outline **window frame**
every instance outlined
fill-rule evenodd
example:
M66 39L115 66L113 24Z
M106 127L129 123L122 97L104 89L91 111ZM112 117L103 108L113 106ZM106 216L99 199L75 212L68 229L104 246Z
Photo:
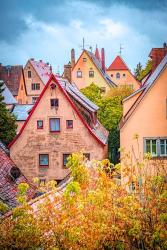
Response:
M52 98L50 99L50 106L51 108L58 108L59 107L59 99L58 98ZM52 102L53 102L58 105L52 105ZM55 102L54 102L55 101Z
M89 70L89 78L94 78L94 70ZM92 75L92 73L93 73L93 74Z
M66 120L66 128L69 129L73 129L73 120ZM68 126L68 122L72 122L72 126L70 126L72 127Z
M43 129L43 120L37 120L37 129L39 130ZM40 127L38 126L38 122L42 122L42 127Z
M161 157L167 157L167 145L166 147L167 143L167 136L165 137L144 137L144 153L150 153L148 152L146 151L147 147L146 146L146 141L149 140L156 140L156 155L153 155L151 151L150 154L151 154L152 158ZM166 154L161 154L161 140L166 140L166 142L165 146L166 146L165 150ZM150 150L152 151L152 149Z
M82 78L82 71L81 70L77 70L77 78ZM78 73L81 73L79 76Z
M40 90L40 83L31 83L31 90ZM37 88L37 86L38 86L38 87Z
M38 96L33 96L32 99L32 104L35 104L38 99ZM35 99L33 102L34 97Z
M120 73L118 71L116 74L116 79L120 79ZM119 77L118 78L118 76L119 76Z
M31 70L28 70L27 74L28 78L32 78L32 74Z
M49 118L49 131L52 133L59 133L60 131L60 118L56 117L53 117ZM59 130L51 130L51 120L59 120Z
M48 168L49 166L49 154L45 153L41 153L40 155L39 153L39 167L42 168ZM41 164L40 157L44 155L47 156L48 156L48 164L42 165Z
M65 157L64 159L65 155L67 158L73 153L63 153L63 167L66 168L66 164L64 164L64 163ZM67 159L66 158L66 160L67 160Z

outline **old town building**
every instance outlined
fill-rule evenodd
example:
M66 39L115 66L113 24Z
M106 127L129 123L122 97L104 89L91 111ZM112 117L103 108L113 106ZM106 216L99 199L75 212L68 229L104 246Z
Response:
M135 90L139 89L140 85L140 83L135 78L128 67L127 66L123 60L121 56L117 56L111 64L107 69L106 71L107 73L115 83L119 86L127 86L131 88L131 89L135 91Z
M48 81L50 76L52 72L52 68L50 64L49 66L49 63L46 63L41 60L37 61L32 58L28 60L24 68L24 73L25 81L27 92L27 96L28 104L34 104L41 93L44 87Z
M68 156L72 153L81 151L87 158L91 159L101 160L107 157L108 153L107 140L108 142L108 131L101 125L97 119L97 113L98 107L83 95L74 84L71 84L65 79L51 75L50 79L43 89L41 94L30 112L28 117L17 136L9 145L11 158L28 178L38 177L43 181L53 179L59 181L65 178L70 173L66 166Z
M27 101L27 95L25 83L23 68L21 65L12 66L8 65L9 66L3 66L1 63L0 65L0 80L3 80L10 91L17 101L17 102L21 104L25 104Z

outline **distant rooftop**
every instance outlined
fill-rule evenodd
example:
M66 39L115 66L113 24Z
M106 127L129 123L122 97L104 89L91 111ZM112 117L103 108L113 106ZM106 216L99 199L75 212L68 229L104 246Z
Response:
M52 74L52 66L47 63L43 62L42 60L36 61L33 59L31 59L29 60L32 65L43 82L45 84L47 83L49 79L51 74Z
M34 104L19 104L15 105L15 106L12 112L15 116L17 121L25 121L27 118L31 109L32 109L33 105Z
M16 100L10 91L4 82L5 81L0 80L1 83L4 83L4 86L3 84L4 92L3 90L2 95L4 98L3 102L6 104L15 104L18 102Z
M109 71L110 70L129 70L127 66L123 60L120 56L117 56L108 68L107 70Z

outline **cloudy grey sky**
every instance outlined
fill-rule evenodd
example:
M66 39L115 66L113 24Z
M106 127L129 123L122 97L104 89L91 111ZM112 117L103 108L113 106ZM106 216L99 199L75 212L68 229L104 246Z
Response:
M91 45L95 49L96 44L100 47L104 47L106 52L106 64L109 65L118 53L120 44L123 48L122 55L128 66L133 70L136 65L139 61L144 65L147 59L148 54L152 47L161 47L163 42L167 41L167 0L0 0L0 62L5 65L14 64L25 64L28 59L32 57L36 59L42 59L52 64L55 72L59 69L62 73L63 65L69 61L71 48L75 48L77 57L81 52L82 37L84 37L86 42L87 48Z

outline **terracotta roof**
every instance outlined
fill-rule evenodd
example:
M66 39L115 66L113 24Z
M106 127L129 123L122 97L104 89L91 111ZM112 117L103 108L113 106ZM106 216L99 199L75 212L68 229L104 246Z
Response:
M21 75L23 72L23 66L19 65L15 66L9 66L11 65L6 66L0 65L0 80L6 81L5 82L7 86L11 92L13 96L17 96L18 94L19 87L20 83Z
M52 68L50 64L49 66L49 64L42 61L43 60L36 61L33 59L31 59L29 60L35 70L44 84L48 84L47 83L52 73Z
M158 77L159 77L161 73L167 66L167 54L157 67L153 73L151 75L146 81L144 85L139 89L131 94L130 96L123 100L126 101L128 99L129 99L135 95L137 93L141 92L139 96L122 119L119 125L119 126L121 129L133 113L134 111L143 99L147 93L153 85Z
M30 183L27 179L21 172L14 163L9 157L2 146L4 144L0 143L0 200L1 200L9 206L10 207L8 208L17 206L18 204L16 197L18 192L17 186L21 183L25 182L29 184L30 188L28 192L28 199L32 198L36 192L35 189Z
M81 121L88 130L93 137L101 144L103 145L103 146L107 144L108 138L108 131L100 124L92 129L84 119L77 108L77 107L70 97L67 90L66 89L66 85L64 88L62 85L62 81L64 81L64 79L60 78L61 77L57 78L52 74L48 82L45 86L43 90L33 107L27 119L23 125L21 129L14 139L8 146L10 148L15 142L22 133L24 130L31 117L38 105L45 92L49 86L52 80L53 81L59 86L59 88L65 96L70 104L77 114ZM85 100L87 99L85 96ZM68 84L70 84L69 82ZM102 135L103 133L103 137Z
M123 60L120 56L117 56L108 68L107 71L114 70L129 70L127 66Z

